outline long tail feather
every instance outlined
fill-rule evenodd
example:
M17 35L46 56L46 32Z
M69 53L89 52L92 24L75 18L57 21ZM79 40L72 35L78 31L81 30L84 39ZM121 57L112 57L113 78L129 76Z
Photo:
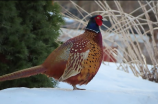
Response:
M18 71L8 74L1 76L0 77L0 82L3 81L16 79L21 78L27 77L38 74L42 73L47 70L41 65L40 65L38 66L37 66L25 69Z

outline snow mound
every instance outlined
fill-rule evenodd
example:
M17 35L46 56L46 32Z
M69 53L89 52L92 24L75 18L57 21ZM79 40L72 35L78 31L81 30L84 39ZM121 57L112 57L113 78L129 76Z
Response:
M75 91L72 90L72 86L66 83L59 83L58 88L11 88L5 89L0 91L0 104L158 104L158 83L151 82L134 76L132 73L126 73L122 71L118 70L116 70L116 65L112 63L111 63L104 65L102 64L97 74L93 79L88 85L78 86L79 88L83 88L87 90Z

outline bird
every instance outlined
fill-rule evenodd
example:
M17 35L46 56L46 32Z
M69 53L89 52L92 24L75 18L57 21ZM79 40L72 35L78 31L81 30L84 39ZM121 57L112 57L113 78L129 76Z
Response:
M75 86L77 85L81 85L85 84L85 85L89 83L97 73L100 67L103 57L103 48L101 31L100 31L99 27L102 26L103 20L102 16L100 15L96 15L91 17L90 18L88 24L85 29L85 31L81 34L68 40L53 51L46 59L41 65L39 65L29 68L24 69L11 73L0 76L0 82L8 80L18 79L21 78L28 77L39 74L44 74L49 77L53 77L54 78L60 82L65 82L73 86L73 90L84 90L86 89L81 89Z

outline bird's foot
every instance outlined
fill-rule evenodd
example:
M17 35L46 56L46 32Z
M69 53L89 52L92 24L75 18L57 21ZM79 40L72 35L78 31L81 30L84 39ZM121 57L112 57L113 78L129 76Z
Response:
M85 89L81 89L76 87L76 85L74 85L73 88L73 90L87 90Z

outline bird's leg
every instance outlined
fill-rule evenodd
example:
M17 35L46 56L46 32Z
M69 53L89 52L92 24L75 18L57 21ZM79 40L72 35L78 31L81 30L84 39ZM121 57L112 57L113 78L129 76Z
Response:
M73 86L73 90L87 90L85 89L81 89L76 87L76 85L71 85Z

